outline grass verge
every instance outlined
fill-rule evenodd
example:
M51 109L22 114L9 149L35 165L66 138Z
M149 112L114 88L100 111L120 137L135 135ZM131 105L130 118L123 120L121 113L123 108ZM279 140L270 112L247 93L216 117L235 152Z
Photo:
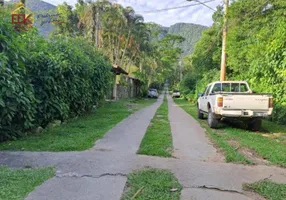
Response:
M198 120L197 113L197 109L195 105L186 101L182 99L175 99L176 103L181 106L184 110L195 118L207 130L207 133L215 144L222 149L225 154L227 162L231 162L246 163L250 164L253 163L252 160L247 159L245 156L238 152L238 148L231 147L230 141L233 140L238 142L241 148L246 148L255 151L260 157L268 160L272 164L278 165L286 168L286 126L278 125L272 122L267 121L263 121L262 132L253 132L246 130L242 128L238 128L237 124L227 125L222 125L219 129L215 130L208 127L206 120Z
M164 100L162 104L156 113L150 124L137 152L139 154L150 155L154 156L171 157L172 155L173 146L172 143L172 137L171 132L170 123L168 119L168 105L167 100L165 97Z
M95 141L103 137L105 133L115 126L118 123L131 114L138 110L155 102L156 101L150 99L146 100L142 99L143 100L125 100L117 102L106 102L103 106L84 116L79 117L57 127L47 129L40 134L29 135L14 141L9 141L0 143L0 150L45 151L80 151L88 149L94 145Z
M143 169L145 170L137 171L128 175L127 185L126 186L125 191L121 199L122 200L130 200L137 193L139 194L133 199L140 200L147 200L145 199L154 200L179 200L182 187L175 176L170 172L166 170L152 169Z
M275 200L285 200L286 198L286 184L280 184L274 183L268 180L264 180L266 181L262 181L250 184L244 184L243 186L244 190L255 192L268 199Z
M33 191L35 187L41 184L46 180L54 176L54 169L52 168L43 168L27 169L13 170L9 169L6 167L0 167L0 199L3 200L23 200L29 193Z

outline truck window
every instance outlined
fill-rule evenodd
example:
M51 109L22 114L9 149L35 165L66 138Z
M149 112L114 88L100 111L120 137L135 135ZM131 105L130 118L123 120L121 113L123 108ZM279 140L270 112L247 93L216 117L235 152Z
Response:
M202 96L206 96L206 94L208 87L206 87L204 91Z
M248 92L248 88L246 84L245 83L241 83L240 86L240 92Z
M222 92L230 92L231 91L230 84L231 83L222 83Z
M231 92L239 92L240 91L239 88L239 83L231 83Z
M211 87L212 86L207 86L207 87L204 91L203 96L207 96L209 91Z
M210 85L207 90L204 96L205 96L209 95L210 91L210 90L212 86Z
M214 93L221 92L222 88L221 87L221 83L216 83L213 88L211 93Z

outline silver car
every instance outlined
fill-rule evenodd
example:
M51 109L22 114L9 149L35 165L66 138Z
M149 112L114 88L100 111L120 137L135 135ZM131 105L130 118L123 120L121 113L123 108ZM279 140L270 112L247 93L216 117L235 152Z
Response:
M181 96L180 91L176 90L174 90L172 94L172 98L180 98Z
M159 94L158 96L158 91L155 89L149 89L148 92L147 96L149 97L147 98L158 98Z

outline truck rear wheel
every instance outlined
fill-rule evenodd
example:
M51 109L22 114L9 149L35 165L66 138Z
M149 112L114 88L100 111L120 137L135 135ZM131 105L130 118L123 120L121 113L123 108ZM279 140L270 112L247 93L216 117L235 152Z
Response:
M212 112L210 107L208 114L208 124L210 128L212 128L216 129L218 126L218 122L219 124L218 118L217 120Z
M203 114L200 110L198 106L197 110L198 114L198 119L203 119L204 115Z
M261 128L262 124L262 120L260 119L253 119L249 121L248 124L248 129L254 131L259 131Z

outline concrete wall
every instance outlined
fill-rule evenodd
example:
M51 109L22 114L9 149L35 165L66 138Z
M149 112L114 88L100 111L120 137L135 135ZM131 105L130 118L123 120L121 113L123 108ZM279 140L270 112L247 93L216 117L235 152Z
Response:
M115 76L114 82L114 86L112 90L113 91L107 91L106 95L106 99L111 99L116 100L130 98L135 98L140 96L140 83L137 81L129 77L125 79L126 81L127 82L122 85L118 84L117 79Z
M127 86L123 86L117 85L117 98L120 99L124 99L129 98L129 91Z
M129 83L128 86L117 85L117 97L118 99L135 98L140 96L140 86L136 85L133 83Z

